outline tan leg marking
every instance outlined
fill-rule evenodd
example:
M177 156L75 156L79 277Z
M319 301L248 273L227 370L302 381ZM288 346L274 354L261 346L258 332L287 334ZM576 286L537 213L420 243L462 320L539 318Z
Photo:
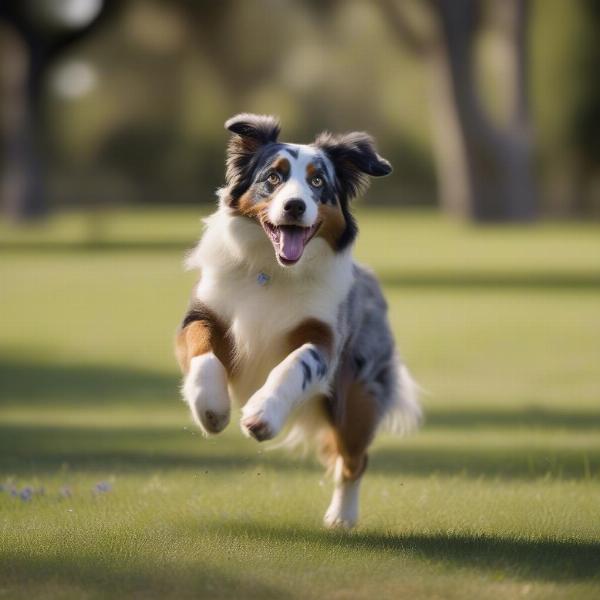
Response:
M367 466L368 457L367 450L374 436L378 421L377 408L374 398L361 383L353 381L347 385L344 395L337 400L343 405L336 415L330 413L332 420L331 436L329 442L324 444L323 451L328 454L327 458L334 475L334 489L332 499L323 519L327 527L346 528L353 527L358 520L359 508L359 495L361 479Z
M189 370L190 362L192 358L212 351L221 362L230 375L234 370L234 347L224 323L209 309L202 306L197 312L197 319L190 322L178 332L176 339L175 353L181 369L185 374Z
M367 466L367 450L373 439L378 423L378 418L376 401L360 382L353 382L348 385L343 398L337 400L344 403L338 417L332 425L333 443L329 445L329 462L334 463L338 455L343 458L343 466L342 475L345 480L354 480L361 477Z
M303 321L288 334L289 350L290 352L298 348L307 343L313 344L326 353L326 358L330 361L333 351L333 347L334 341L332 328L325 323L315 318L310 318Z

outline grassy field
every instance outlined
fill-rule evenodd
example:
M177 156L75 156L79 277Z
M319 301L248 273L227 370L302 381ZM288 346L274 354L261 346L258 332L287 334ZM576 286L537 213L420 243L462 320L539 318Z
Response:
M181 271L182 250L191 244L200 227L194 211L111 212L92 222L79 215L58 217L45 228L15 231L0 223L0 598L78 598L131 597L148 598L596 598L600 597L600 225L546 224L533 228L472 228L446 222L427 213L363 210L358 257L377 270L384 282L396 336L404 356L425 390L426 423L419 434L405 439L382 437L376 444L364 486L361 526L352 533L326 532L319 525L332 489L317 465L243 439L234 420L223 436L204 440L192 426L177 393L178 376L171 349L174 328L183 311L194 276Z

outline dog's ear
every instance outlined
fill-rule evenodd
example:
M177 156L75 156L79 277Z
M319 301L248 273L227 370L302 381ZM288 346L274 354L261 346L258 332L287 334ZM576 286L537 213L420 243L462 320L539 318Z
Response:
M228 202L231 203L236 201L250 183L249 179L252 173L252 167L256 164L257 156L262 148L271 143L277 142L280 131L280 125L278 119L272 116L243 113L235 116L226 121L225 128L233 133L227 149L226 172L226 182L228 193Z
M378 177L388 175L392 170L390 163L376 152L373 138L365 132L354 132L343 134L332 134L328 132L323 132L317 136L314 145L321 149L333 163L340 191L346 199L351 199L363 191L368 183L368 176Z
M275 117L268 115L260 115L245 113L235 115L235 116L226 121L225 128L235 134L240 135L240 140L252 143L265 144L269 142L276 142L280 132L280 127L279 120Z

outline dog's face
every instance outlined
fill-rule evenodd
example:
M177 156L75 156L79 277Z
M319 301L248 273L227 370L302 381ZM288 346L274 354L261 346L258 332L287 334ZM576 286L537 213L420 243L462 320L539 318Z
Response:
M335 252L341 251L354 241L357 229L349 208L350 200L367 184L367 175L382 176L392 172L389 163L375 152L373 141L366 133L353 133L337 136L322 132L311 145L278 143L279 125L274 117L243 114L228 120L225 127L234 134L228 148L226 186L221 196L231 210L244 217L254 220L272 244L278 263L286 268L295 264L302 258L305 247L316 237L323 238Z
M335 191L335 177L332 165L318 149L308 146L276 144L259 160L249 188L239 199L237 210L244 215L255 219L263 228L274 249L278 262L284 266L291 266L300 260L306 246L314 236L328 236L333 244L341 236L346 225Z

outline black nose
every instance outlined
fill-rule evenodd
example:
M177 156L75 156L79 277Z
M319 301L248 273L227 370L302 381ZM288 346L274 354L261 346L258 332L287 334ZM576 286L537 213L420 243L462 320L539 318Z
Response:
M306 206L303 200L297 199L291 199L286 202L284 206L284 210L286 214L296 219L300 218L304 213L306 209Z

